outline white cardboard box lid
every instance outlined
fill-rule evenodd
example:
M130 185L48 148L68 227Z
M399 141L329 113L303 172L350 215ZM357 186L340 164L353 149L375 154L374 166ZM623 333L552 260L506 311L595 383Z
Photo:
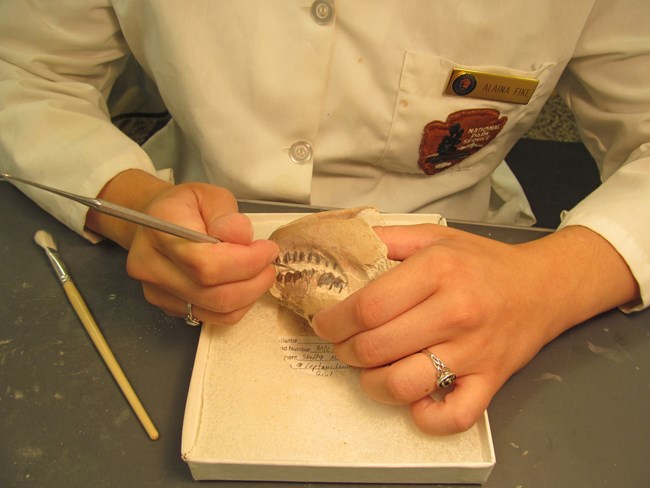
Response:
M380 404L368 398L360 388L356 370L339 363L328 344L320 339L291 312L281 307L268 295L259 301L241 322L231 327L204 325L199 342L186 405L181 450L194 478L198 480L244 480L383 483L484 483L496 462L487 414L470 430L461 434L443 437L425 436L414 427L406 407ZM265 238L276 227L297 218L303 214L251 214L257 238ZM445 223L438 215L384 215L386 223Z

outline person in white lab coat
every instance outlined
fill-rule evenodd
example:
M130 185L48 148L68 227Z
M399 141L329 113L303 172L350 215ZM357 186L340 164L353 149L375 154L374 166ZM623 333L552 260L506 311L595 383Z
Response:
M12 1L0 2L0 157L7 171L52 186L113 201L206 232L226 242L215 245L189 243L127 224L26 187L20 188L55 217L91 240L103 235L128 249L128 273L142 282L146 299L172 315L217 323L236 323L273 282L277 245L253 238L249 220L237 212L236 197L339 207L373 205L384 211L439 213L449 218L525 225L535 221L519 185L502 159L530 125L556 87L575 114L585 143L598 162L604 184L564 216L559 231L529 244L507 245L451 229L428 226L378 229L392 257L405 262L340 304L315 315L314 331L334 343L340 360L362 368L361 383L368 394L379 401L410 405L414 421L425 433L444 434L469 429L504 382L558 334L589 317L617 306L629 311L644 309L650 302L650 83L650 11L646 1L550 0L538 3L459 1L330 0L142 2L124 0ZM125 103L113 89L128 60L135 60L154 84L173 119L141 148L111 124L111 109ZM444 403L431 400L438 369L422 350L433 352L458 376Z

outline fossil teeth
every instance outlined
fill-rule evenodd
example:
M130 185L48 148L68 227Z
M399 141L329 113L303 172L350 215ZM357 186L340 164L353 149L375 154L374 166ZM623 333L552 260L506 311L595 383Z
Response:
M317 286L322 286L327 287L329 291L335 286L339 288L339 292L343 290L343 288L348 285L342 277L338 277L333 274L328 272L320 275L317 282Z
M340 301L397 263L388 259L386 247L373 230L372 225L382 224L379 212L370 206L350 209L329 211L306 216L279 228L270 236L282 250L281 261L290 264L293 271L279 272L270 293L283 305L310 321L317 311Z

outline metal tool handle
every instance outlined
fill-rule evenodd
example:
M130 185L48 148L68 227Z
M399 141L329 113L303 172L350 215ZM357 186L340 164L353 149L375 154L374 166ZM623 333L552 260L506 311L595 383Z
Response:
M10 180L22 183L59 195L87 206L94 209L99 212L143 226L195 242L204 243L221 243L219 239L155 217L97 198L89 198L50 187L19 177L13 176L0 171L0 180Z
M97 205L92 207L97 211L140 225L195 242L200 243L220 243L222 241L214 237L146 214L100 199L94 199Z

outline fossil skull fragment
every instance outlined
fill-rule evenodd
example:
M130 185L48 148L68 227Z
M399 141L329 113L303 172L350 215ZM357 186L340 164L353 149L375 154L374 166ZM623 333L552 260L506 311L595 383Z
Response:
M274 286L269 291L282 304L310 322L316 312L342 300L396 264L387 258L387 248L371 227L383 223L378 211L370 206L317 213L303 217L278 228L270 237L282 249L276 261L290 267L278 267Z

